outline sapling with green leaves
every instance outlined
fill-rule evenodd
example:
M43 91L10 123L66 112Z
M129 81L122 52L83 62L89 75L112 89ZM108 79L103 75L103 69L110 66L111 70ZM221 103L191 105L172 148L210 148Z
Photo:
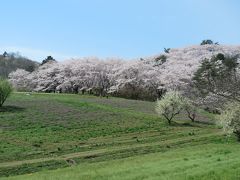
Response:
M3 104L6 100L12 91L12 87L11 85L7 80L0 78L0 106L1 108Z

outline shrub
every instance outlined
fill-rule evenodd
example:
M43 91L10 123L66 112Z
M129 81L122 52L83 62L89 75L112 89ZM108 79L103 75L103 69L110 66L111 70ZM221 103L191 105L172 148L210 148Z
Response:
M170 91L165 94L162 99L157 101L156 106L156 112L160 115L162 116L167 120L168 124L171 124L173 118L178 114L179 114L184 107L184 98L178 93L180 92L174 91Z
M6 80L2 79L0 79L0 106L1 108L3 104L12 91L12 87L10 83Z
M159 66L163 64L167 61L167 56L163 55L161 55L155 58L155 65L153 66Z
M227 104L219 117L220 119L220 123L222 126L224 131L230 134L234 133L237 137L240 142L240 103L235 102L233 103L229 103Z

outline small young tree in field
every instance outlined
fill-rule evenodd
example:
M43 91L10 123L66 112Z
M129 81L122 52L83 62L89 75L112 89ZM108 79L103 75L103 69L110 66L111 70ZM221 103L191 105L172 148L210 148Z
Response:
M184 109L186 112L189 119L193 122L195 122L196 115L197 111L197 108L192 101L186 98L185 97L184 104Z
M12 87L10 83L6 80L0 78L0 106L1 108L3 104L12 91Z
M162 116L167 120L168 124L171 124L173 118L181 112L182 109L183 111L184 105L184 99L178 92L174 91L170 91L165 94L162 99L157 101L156 108L156 112L160 115Z
M225 108L219 117L220 119L220 123L223 127L224 131L230 134L234 133L237 137L240 142L240 103L236 103L236 102L234 103L230 103L225 106Z

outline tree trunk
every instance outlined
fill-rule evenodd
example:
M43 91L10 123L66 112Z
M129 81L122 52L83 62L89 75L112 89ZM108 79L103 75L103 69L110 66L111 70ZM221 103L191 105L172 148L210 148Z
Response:
M194 114L191 115L190 113L188 116L191 120L193 122L195 122L195 119L196 115Z
M171 120L168 119L168 124L170 125L171 124Z

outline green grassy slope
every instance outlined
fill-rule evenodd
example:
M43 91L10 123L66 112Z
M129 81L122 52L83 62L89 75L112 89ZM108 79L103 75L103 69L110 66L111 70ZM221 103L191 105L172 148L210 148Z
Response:
M174 125L168 126L155 114L154 109L155 104L151 102L138 101L115 98L106 99L88 96L57 94L37 94L27 95L23 93L14 93L0 112L0 153L0 176L5 176L30 173L45 170L34 175L17 176L12 178L48 179L50 177L54 179L76 178L81 179L121 179L122 176L126 179L141 179L148 178L153 179L166 178L192 179L202 177L229 178L233 179L239 177L238 170L239 160L238 143L233 139L227 140L219 129L214 126L203 123L191 123L184 115L180 115ZM212 115L204 112L198 116L198 121L205 122L212 122ZM47 169L61 169L46 173ZM70 168L62 169L69 166L75 166Z
M240 154L239 149L240 146L235 144L220 144L210 143L210 144L187 147L178 149L174 149L160 153L149 154L141 156L136 156L128 158L94 163L84 163L73 167L51 171L46 171L34 174L30 174L22 176L18 176L8 179L12 180L18 179L23 180L35 180L50 179L54 180L65 179L82 179L80 180L98 179L102 180L109 179L117 180L124 179L150 179L179 180L183 179L200 180L236 180L240 178L240 162L238 158Z

